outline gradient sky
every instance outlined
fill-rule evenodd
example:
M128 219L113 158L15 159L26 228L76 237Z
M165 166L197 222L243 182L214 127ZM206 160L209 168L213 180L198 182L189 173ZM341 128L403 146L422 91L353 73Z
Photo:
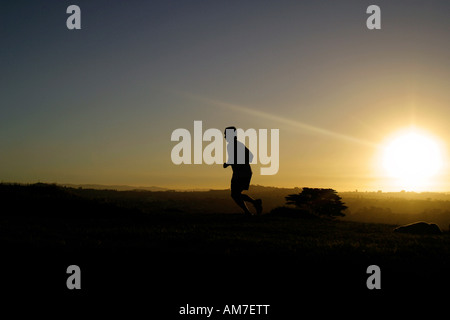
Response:
M0 54L0 180L12 182L36 182L116 184L181 188L228 188L232 169L225 170L219 165L174 165L169 155L175 143L170 140L172 130L184 127L193 132L193 120L202 120L204 129L227 127L280 129L280 169L275 176L261 176L257 165L254 169L253 184L293 187L330 187L339 190L388 190L393 187L378 169L380 148L391 134L402 128L414 125L437 137L444 147L450 140L450 1L246 1L91 1L3 1L0 5L0 35L2 42ZM370 31L366 27L366 9L371 3L381 6L382 29ZM80 5L82 30L69 31L66 27L66 8L72 4ZM446 166L429 190L450 191L450 176Z

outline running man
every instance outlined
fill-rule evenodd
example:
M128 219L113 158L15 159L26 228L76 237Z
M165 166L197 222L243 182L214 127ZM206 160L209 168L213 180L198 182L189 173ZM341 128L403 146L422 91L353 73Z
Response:
M249 189L252 173L250 163L253 159L253 155L245 145L237 140L236 128L232 126L225 129L225 138L227 142L228 161L223 164L223 168L226 168L231 165L233 172L231 183L231 197L244 212L247 215L252 215L245 202L250 202L255 208L258 215L262 213L262 199L254 199L246 194L242 194L242 191Z

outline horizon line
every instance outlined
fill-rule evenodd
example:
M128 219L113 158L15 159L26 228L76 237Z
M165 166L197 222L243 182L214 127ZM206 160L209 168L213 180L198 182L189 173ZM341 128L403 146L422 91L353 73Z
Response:
M121 184L112 184L90 183L83 183L79 184L75 183L43 182L42 181L32 182L22 182L0 181L0 185L31 185L38 184L53 185L65 187L80 187L86 189L108 190L123 191L141 190L146 191L153 191L151 190L145 190L153 188L161 190L153 190L162 192L169 191L181 192L210 191L223 191L230 190L230 187L224 188L191 187L164 187L153 185L149 186ZM382 189L374 190L360 190L356 188L353 190L339 190L332 188L339 193L415 193L419 194L424 193L438 193L443 194L450 193L450 191L419 191L409 190L387 191L383 191ZM274 188L279 189L292 189L315 188L322 189L331 187L304 187L274 186L251 184L250 187ZM123 188L129 190L120 190L116 188ZM95 187L99 188L89 188L89 186ZM106 189L99 189L104 187Z

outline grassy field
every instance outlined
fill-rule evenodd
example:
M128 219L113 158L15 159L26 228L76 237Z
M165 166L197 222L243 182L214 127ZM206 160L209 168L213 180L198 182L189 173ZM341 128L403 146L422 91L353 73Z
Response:
M240 214L196 214L165 213L128 217L92 218L23 216L19 218L1 217L0 236L2 244L40 248L79 249L87 248L92 249L116 250L133 248L152 250L156 252L230 255L237 254L282 254L304 258L349 257L382 258L395 261L401 259L441 259L450 255L450 236L448 232L441 235L414 235L393 233L394 225L315 219L307 219L269 215L247 217Z
M0 218L0 244L36 248L81 249L101 249L113 251L123 249L148 249L156 252L210 254L221 255L246 254L274 254L313 258L336 257L381 258L394 261L401 259L441 259L450 256L450 234L446 232L437 236L399 234L391 232L397 225L322 219L292 215L286 216L271 214L248 217L238 213L192 213L174 210L167 210L153 206L148 211L144 201L149 195L137 192L129 194L126 199L122 192L117 192L107 198L90 196L77 190L57 187L52 185L16 186L0 185L3 208ZM233 204L229 198L228 203Z
M286 311L300 300L307 304L317 303L316 296L342 303L348 299L391 299L400 293L415 296L426 296L449 285L450 255L450 235L447 231L440 235L413 235L392 233L395 225L334 220L295 216L283 216L272 214L248 217L237 213L192 213L161 209L149 211L139 204L139 194L133 194L134 200L118 198L104 198L80 196L79 192L54 186L24 187L3 187L1 194L4 207L0 216L0 242L3 255L3 274L17 275L12 281L14 287L29 288L30 280L35 288L45 287L53 292L59 292L66 276L62 270L75 262L88 271L84 281L84 295L113 294L116 298L126 292L129 296L149 289L172 297L161 304L168 308L175 308L177 304L188 301L233 301L250 297L274 301ZM368 290L365 283L367 278L366 267L376 264L382 268L382 294ZM17 274L25 275L30 265L46 277L22 278L18 281ZM197 288L195 295L190 288ZM299 292L295 296L289 290Z

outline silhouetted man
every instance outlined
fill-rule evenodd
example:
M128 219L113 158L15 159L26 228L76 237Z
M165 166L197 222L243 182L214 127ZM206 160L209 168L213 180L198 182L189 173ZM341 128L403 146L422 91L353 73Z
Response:
M254 199L246 194L242 194L243 189L248 191L252 175L250 164L253 158L253 155L245 145L237 140L236 127L227 127L225 130L225 138L227 142L228 161L223 164L224 169L231 165L233 172L231 183L231 196L236 203L243 209L245 214L252 215L245 203L246 202L252 203L255 208L258 215L262 213L262 199Z

